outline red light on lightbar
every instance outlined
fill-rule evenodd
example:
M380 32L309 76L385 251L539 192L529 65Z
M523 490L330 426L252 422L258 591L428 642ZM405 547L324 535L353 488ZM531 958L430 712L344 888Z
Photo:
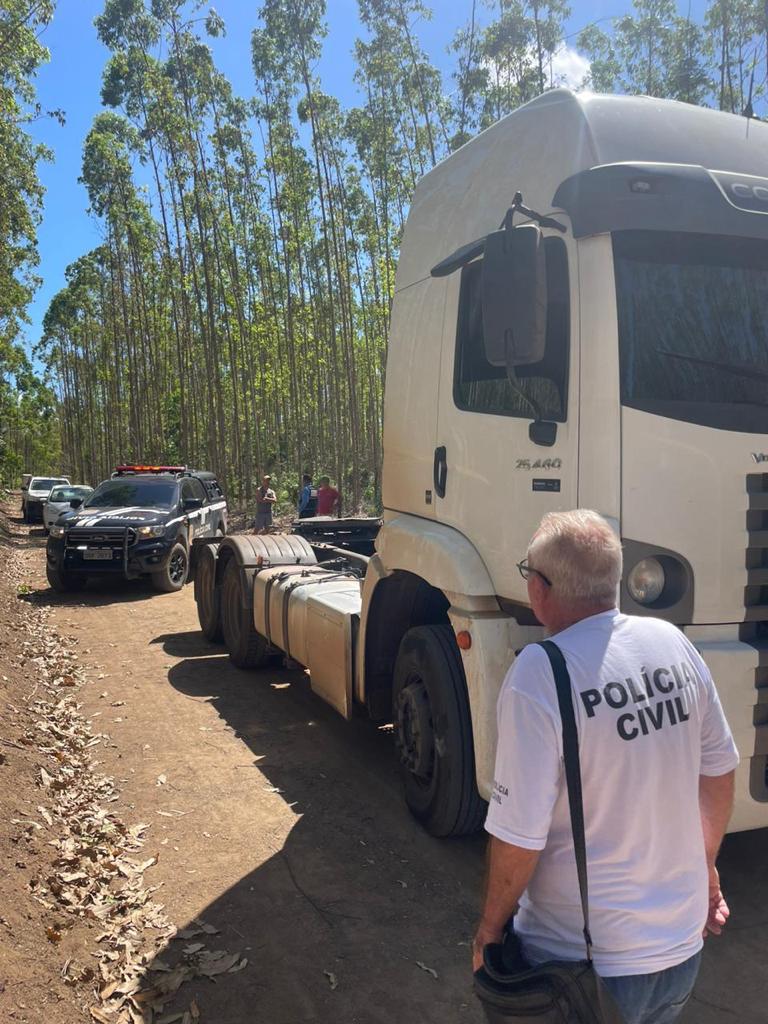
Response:
M125 472L185 472L186 466L145 465L126 464L118 466L114 469L116 473Z

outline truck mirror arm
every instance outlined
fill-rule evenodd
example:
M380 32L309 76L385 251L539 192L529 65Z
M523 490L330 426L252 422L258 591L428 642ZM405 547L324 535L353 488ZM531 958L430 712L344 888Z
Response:
M518 191L514 195L512 204L507 211L499 227L509 230L513 227L513 220L515 213L520 213L527 217L542 227L547 227L566 233L567 229L563 224L553 218L539 213L523 205L523 198L522 193Z
M437 278L448 276L483 254L485 247L486 237L460 246L457 250L434 266L430 272L430 276ZM521 192L516 192L513 198L512 204L506 212L500 225L500 229L511 230L515 213L520 213L541 226L551 228L565 233L567 229L562 223L548 216L540 214L533 210L523 205Z
M459 247L456 251L435 265L430 271L430 275L436 278L448 276L472 261L483 253L485 246L485 237Z

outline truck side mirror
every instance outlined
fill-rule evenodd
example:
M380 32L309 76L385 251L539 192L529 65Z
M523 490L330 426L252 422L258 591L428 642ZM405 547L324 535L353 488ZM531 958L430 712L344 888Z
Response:
M81 507L83 503L83 498L76 498L71 500L70 500L69 504L71 509L77 509Z
M493 366L510 368L539 362L544 358L546 334L547 290L544 245L541 231L535 224L525 224L491 233L486 237L482 265L482 302L483 334L486 359Z
M182 503L182 508L184 512L197 510L203 507L203 500L199 498L185 498Z

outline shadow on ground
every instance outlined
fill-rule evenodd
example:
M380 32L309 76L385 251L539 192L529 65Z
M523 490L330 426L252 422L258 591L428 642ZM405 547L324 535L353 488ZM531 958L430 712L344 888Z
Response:
M195 993L206 1020L234 1024L262 1020L271 1024L412 1024L479 1024L483 1017L471 991L468 943L477 912L484 846L483 836L451 841L430 839L408 814L402 801L390 732L361 718L347 723L311 693L304 671L241 672L197 631L159 635L153 642L183 661L170 669L169 682L183 694L210 702L226 725L247 745L274 792L294 810L298 821L286 839L267 827L251 837L255 851L269 848L260 865L203 910L202 917L222 931L222 945L248 950L249 968L217 984L195 982ZM727 837L721 859L722 883L732 905L732 921L724 938L708 941L697 993L679 1024L710 1024L731 1020L746 1024L763 1022L768 970L764 950L768 933L768 887L764 867L768 860L767 830ZM242 800L263 801L261 777L243 772ZM437 971L437 980L419 964ZM331 990L330 974L339 986Z
M274 1024L345 1022L363 1024L478 1022L482 1020L471 990L468 944L477 911L484 845L482 836L450 841L433 840L411 819L402 800L390 731L361 718L347 723L311 693L304 671L240 672L197 632L164 635L155 639L167 653L185 658L169 672L170 684L189 697L208 699L223 720L249 748L260 771L298 817L290 835L253 836L254 849L268 848L262 864L207 907L201 916L242 948L250 944L249 968L214 985L205 983L197 994L204 1019L229 1024L261 1020ZM263 778L242 772L243 800L260 801ZM419 962L437 972L438 978L419 966ZM330 974L338 984L332 991Z
M178 594L174 593L163 594L154 589L150 580L144 579L131 580L90 577L83 590L66 593L58 593L49 587L29 591L19 594L19 598L36 606L51 607L94 607L147 600L151 598L178 599Z
M10 547L19 550L37 548L44 548L46 536L42 525L31 525L28 532L22 533L6 527L4 522L0 518L0 539ZM6 515L7 524L13 528L26 527L22 515Z

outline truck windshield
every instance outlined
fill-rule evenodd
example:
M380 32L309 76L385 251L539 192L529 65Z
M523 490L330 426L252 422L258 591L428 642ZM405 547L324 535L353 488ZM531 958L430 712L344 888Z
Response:
M144 481L133 479L118 480L106 481L99 486L85 503L85 507L122 508L154 508L168 510L175 501L176 483L170 481L166 482Z
M768 241L704 235L628 230L613 235L618 313L622 404L671 418L728 430L756 433L768 433Z

